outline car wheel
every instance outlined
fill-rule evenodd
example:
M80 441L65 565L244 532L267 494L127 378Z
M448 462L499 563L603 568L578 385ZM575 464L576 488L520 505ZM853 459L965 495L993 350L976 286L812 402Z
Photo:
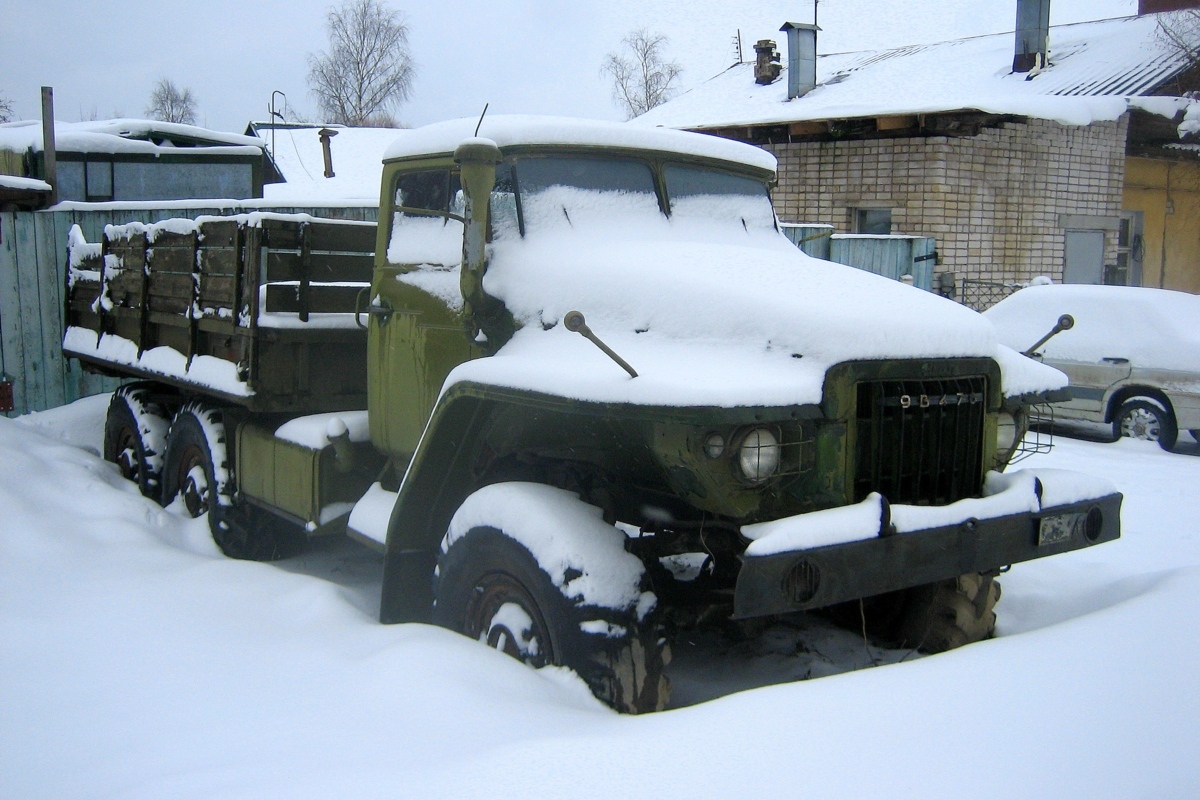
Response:
M1175 445L1177 438L1177 428L1173 415L1157 402L1146 398L1134 398L1123 403L1113 420L1113 435L1116 439L1127 437L1156 442L1165 450L1170 450Z

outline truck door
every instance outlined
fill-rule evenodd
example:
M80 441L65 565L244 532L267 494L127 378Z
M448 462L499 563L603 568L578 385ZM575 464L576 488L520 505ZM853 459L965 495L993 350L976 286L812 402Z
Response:
M396 457L405 458L412 455L449 371L475 354L464 332L458 267L461 261L463 224L442 214L448 212L462 214L462 196L457 172L447 167L400 173L395 180L392 217L379 223L391 225L386 267L376 269L372 286L369 343L369 390L371 437L376 446Z

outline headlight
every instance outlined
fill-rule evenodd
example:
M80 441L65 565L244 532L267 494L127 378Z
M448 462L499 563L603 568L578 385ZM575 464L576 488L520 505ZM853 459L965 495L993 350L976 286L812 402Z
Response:
M721 434L713 433L706 438L704 447L706 455L712 459L719 459L725 453L725 439Z
M771 431L765 428L755 428L748 433L743 440L739 452L739 465L744 476L748 480L755 483L763 482L772 476L778 468L780 460L780 447L777 439Z
M998 415L997 424L997 456L999 461L1006 462L1016 443L1019 430L1018 424L1014 415L1007 411L1001 410Z

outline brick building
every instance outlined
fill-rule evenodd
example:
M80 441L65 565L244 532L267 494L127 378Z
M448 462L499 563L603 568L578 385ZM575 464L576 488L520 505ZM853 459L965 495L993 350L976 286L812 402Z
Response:
M774 42L759 42L757 62L740 64L640 118L638 122L703 131L759 144L780 159L775 202L782 221L831 224L840 232L917 234L937 238L940 272L952 273L957 287L1011 284L1047 274L1056 281L1146 285L1200 292L1200 160L1187 143L1200 125L1200 107L1177 95L1193 84L1193 64L1160 37L1155 14L1049 28L1047 0L1021 0L1020 6L1035 17L1033 34L1019 30L1015 51L1012 33L871 52L822 55L791 69L779 64ZM818 34L814 26L784 25L799 52Z

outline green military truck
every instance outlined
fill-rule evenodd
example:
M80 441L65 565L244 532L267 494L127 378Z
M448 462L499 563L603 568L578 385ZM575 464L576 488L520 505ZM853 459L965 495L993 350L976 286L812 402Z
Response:
M632 713L662 708L668 697L666 621L717 615L737 620L822 608L896 643L935 652L988 637L995 629L996 574L1015 563L1117 539L1121 498L1106 482L1063 471L1004 470L1019 455L1031 406L1063 397L1064 375L996 344L990 323L966 308L903 284L805 256L781 235L769 198L775 159L760 149L713 137L626 125L540 118L494 117L445 123L402 133L385 158L378 225L268 214L110 226L99 244L72 234L65 353L97 371L132 379L112 396L104 454L149 497L208 521L219 548L235 558L270 559L293 553L309 536L344 533L385 551L380 621L440 623L536 666L568 665L614 708Z

